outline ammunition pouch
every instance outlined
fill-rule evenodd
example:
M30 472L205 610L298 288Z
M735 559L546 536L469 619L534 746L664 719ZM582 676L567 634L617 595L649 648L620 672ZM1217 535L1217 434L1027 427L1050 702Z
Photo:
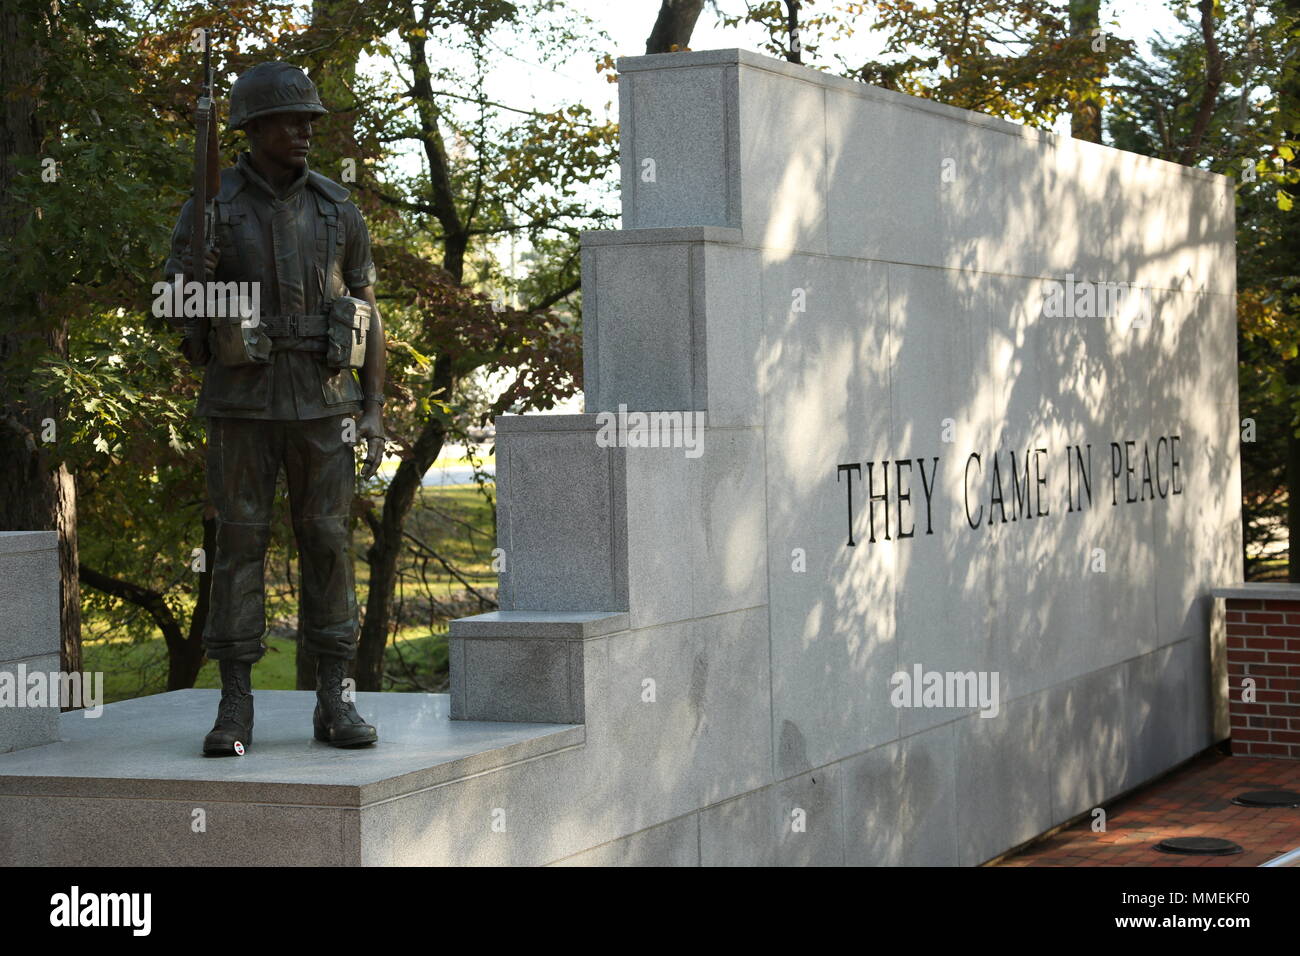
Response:
M326 354L326 366L339 369L361 369L364 365L372 311L367 301L349 296L340 296L331 303L328 315L328 348Z
M209 347L217 362L227 367L236 367L268 364L270 360L271 341L261 324L250 327L245 326L239 315L224 317L214 317L210 319Z

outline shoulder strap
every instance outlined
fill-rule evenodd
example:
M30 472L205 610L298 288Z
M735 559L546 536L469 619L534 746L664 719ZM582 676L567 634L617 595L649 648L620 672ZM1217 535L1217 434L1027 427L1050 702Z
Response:
M222 189L213 201L216 219L218 241L223 243L223 254L233 253L239 264L240 275L246 277L247 272L246 253L245 247L254 238L249 225L246 221L247 213L236 200L244 185L243 178L236 174L230 179L223 178Z
M243 189L245 182L237 167L229 167L221 171L221 187L218 193L213 199L218 203L229 203L237 193Z
M319 214L326 220L326 251L324 267L325 285L323 307L328 308L333 299L332 281L333 269L337 254L338 226L338 208L337 203L318 190L315 194Z

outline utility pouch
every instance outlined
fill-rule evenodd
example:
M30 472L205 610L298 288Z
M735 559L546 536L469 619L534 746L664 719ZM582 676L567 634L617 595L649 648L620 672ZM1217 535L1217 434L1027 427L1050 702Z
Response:
M271 351L271 341L260 326L246 327L238 314L232 316L211 318L210 348L217 361L224 366L234 367L269 364Z
M372 310L366 301L351 296L342 296L332 301L328 317L328 333L329 343L326 355L326 366L334 368L361 369L364 365Z

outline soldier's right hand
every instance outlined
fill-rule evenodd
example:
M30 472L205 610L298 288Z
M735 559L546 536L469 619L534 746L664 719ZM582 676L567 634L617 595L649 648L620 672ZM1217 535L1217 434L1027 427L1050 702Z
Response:
M219 248L213 246L208 248L205 257L206 272L210 275L215 272L220 256ZM182 262L187 274L192 274L192 257L187 249L182 258Z

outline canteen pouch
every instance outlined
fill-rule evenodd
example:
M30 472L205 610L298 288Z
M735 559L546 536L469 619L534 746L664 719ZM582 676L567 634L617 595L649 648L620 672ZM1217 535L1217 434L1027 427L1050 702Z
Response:
M268 364L270 360L271 340L259 326L246 327L238 314L226 317L215 317L210 320L210 349L217 362L225 366L234 367Z
M328 317L328 349L326 355L326 365L331 368L361 369L364 365L372 309L366 301L351 296L342 296L332 301Z

